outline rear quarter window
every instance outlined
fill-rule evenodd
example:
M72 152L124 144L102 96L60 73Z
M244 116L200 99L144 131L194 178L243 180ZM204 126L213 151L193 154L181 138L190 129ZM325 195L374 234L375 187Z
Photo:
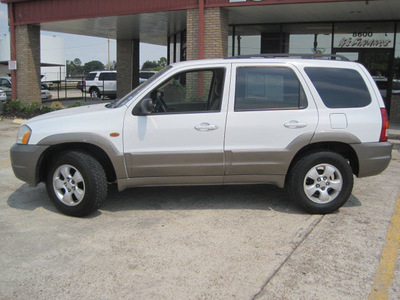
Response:
M348 108L365 107L371 103L371 97L367 87L361 75L356 70L343 68L306 67L305 71L315 87L326 107L331 108Z
M104 72L100 74L99 79L100 81L104 80L105 81L115 81L117 78L117 73L113 72Z

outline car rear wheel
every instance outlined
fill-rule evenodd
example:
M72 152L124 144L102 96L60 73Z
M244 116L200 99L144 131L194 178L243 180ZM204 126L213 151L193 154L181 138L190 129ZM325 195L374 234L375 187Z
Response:
M90 155L86 153L77 151L68 151L54 159L51 166L48 171L46 181L46 186L48 194L50 198L58 210L68 215L79 217L85 216L93 212L99 208L105 199L107 194L107 182L104 170L98 161Z
M92 88L90 91L90 93L91 97L96 98L100 98L100 91L96 88Z
M345 158L337 153L326 151L319 151L310 153L296 162L290 172L287 183L288 185L288 190L292 200L298 202L307 212L323 214L330 213L335 211L345 204L350 196L353 186L353 175L351 167Z

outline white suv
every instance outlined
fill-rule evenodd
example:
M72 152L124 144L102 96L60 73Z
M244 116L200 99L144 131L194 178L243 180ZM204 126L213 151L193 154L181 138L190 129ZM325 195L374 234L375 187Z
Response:
M117 73L114 69L109 71L93 71L89 73L85 79L84 86L84 92L89 93L91 97L95 98L99 98L103 95L107 96L111 98L116 98L117 90Z
M353 185L353 174L359 177L375 175L383 171L390 162L392 145L387 142L388 119L382 98L373 79L362 65L347 61L282 58L248 58L238 59L203 60L177 63L164 69L117 102L70 109L51 113L31 119L20 127L16 144L10 149L14 175L33 186L44 180L50 198L58 209L68 215L84 216L99 208L107 193L107 183L116 183L119 190L139 186L237 184L273 184L286 189L291 197L311 213L330 213L341 207L350 196Z

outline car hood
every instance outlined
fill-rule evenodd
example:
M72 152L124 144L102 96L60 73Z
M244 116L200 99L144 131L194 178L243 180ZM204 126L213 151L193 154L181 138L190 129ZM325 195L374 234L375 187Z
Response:
M39 121L46 120L63 118L68 117L81 118L85 118L85 116L94 114L96 113L111 110L105 106L107 105L105 104L95 104L93 105L81 106L79 107L64 109L44 114L33 118L27 121L26 124L30 123L35 123Z
M108 137L111 132L117 132L122 133L123 123L124 117L127 107L113 108L108 108L103 104L95 104L81 107L66 109L42 115L31 119L25 122L24 125L30 126L32 133L29 143L34 144L40 143L43 139L53 135L76 133L91 133L103 136Z

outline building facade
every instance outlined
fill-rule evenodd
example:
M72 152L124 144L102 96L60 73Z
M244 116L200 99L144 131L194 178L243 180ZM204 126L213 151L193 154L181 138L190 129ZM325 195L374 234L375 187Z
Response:
M18 60L18 68L28 66L26 70L35 75L36 62L39 58L35 37L42 30L97 36L117 39L118 96L123 96L138 84L139 60L139 42L143 42L168 46L168 59L170 63L192 59L217 58L248 54L253 55L273 53L300 53L333 54L341 55L364 64L374 77L384 98L392 120L400 120L400 70L400 1L396 0L195 0L167 0L163 1L127 0L0 0L8 4L10 21L11 44L14 44L15 53L11 53L12 60ZM25 58L20 49L32 49ZM19 68L14 75L19 83ZM17 95L21 100L26 96Z

